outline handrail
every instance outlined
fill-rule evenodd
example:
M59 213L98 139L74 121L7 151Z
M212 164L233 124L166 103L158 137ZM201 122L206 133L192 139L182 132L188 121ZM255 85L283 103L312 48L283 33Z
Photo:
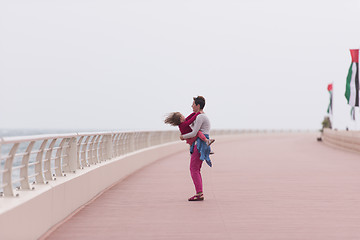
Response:
M338 130L334 130L326 128L323 131L322 135L322 139L326 144L338 147L344 149L357 152L359 153L360 151L360 131L354 131Z
M55 134L0 138L0 196L10 197L20 195L14 194L15 188L18 191L36 189L30 185L43 184L56 180L56 177L65 177L68 172L74 173L78 170L97 164L101 162L111 160L126 154L142 149L179 140L179 131L138 131L134 132L128 131L126 132L110 132ZM211 132L212 136L219 135L237 134L242 131L237 130L215 130Z

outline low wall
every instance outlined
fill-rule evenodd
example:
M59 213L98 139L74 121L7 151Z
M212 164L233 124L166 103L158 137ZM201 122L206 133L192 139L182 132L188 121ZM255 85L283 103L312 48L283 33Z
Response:
M324 129L322 136L322 139L325 144L329 145L343 149L360 153L360 131L352 131L338 130Z
M58 177L56 181L51 181L47 184L40 185L36 184L36 191L26 191L22 192L21 197L12 197L0 199L0 239L36 239L40 237L55 225L95 197L110 186L120 181L131 174L157 160L169 156L178 152L187 150L186 144L179 142L170 143L148 148L125 155L108 161L104 161L81 170L77 170L76 174L67 173L67 177Z

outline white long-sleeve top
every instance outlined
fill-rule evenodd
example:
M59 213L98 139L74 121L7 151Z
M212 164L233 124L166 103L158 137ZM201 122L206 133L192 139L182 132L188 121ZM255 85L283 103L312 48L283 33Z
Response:
M196 119L190 126L192 128L192 132L188 133L183 135L183 138L186 139L194 137L197 135L198 131L200 131L204 134L210 134L210 129L211 127L210 122L206 114L202 113L197 116Z

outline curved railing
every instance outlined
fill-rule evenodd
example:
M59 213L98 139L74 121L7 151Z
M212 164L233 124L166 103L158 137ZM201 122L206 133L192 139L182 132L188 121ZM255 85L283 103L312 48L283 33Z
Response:
M360 131L350 131L340 130L324 129L324 130L322 134L322 140L327 144L338 147L344 149L352 151L360 152Z
M19 191L34 190L36 184L45 184L50 181L54 181L58 177L66 177L67 172L75 172L80 169L105 161L142 149L162 144L179 140L179 131L144 131L140 132L113 132L91 133L79 133L55 135L44 135L21 137L0 138L0 195L6 197L15 196L19 196ZM236 130L213 130L211 136L222 135L237 134L242 131Z

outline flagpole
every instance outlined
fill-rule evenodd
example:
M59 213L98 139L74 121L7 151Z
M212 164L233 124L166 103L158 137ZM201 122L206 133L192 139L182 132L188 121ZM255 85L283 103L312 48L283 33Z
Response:
M357 113L356 108L355 106L354 108L354 117L355 127L355 131L358 131L359 130L358 123L356 120L357 118L356 114L357 116L356 111ZM359 55L358 57L358 63L359 61ZM360 45L359 48L357 49L360 49ZM358 115L359 117L359 114Z
M327 111L327 118L330 122L331 128L334 128L333 115L333 82L329 84L328 83L327 89L329 93L330 96L329 103Z
M354 109L355 119L354 118L355 125L355 129L357 132L358 128L358 122L356 120L357 116L356 118L356 111L357 113L356 108L357 110L356 106Z
M331 112L331 116L330 120L332 125L332 129L334 129L334 120L333 122L334 118L334 113L333 115L334 107L334 88L335 90L334 86L334 82L331 83L332 87L331 100L332 109Z

